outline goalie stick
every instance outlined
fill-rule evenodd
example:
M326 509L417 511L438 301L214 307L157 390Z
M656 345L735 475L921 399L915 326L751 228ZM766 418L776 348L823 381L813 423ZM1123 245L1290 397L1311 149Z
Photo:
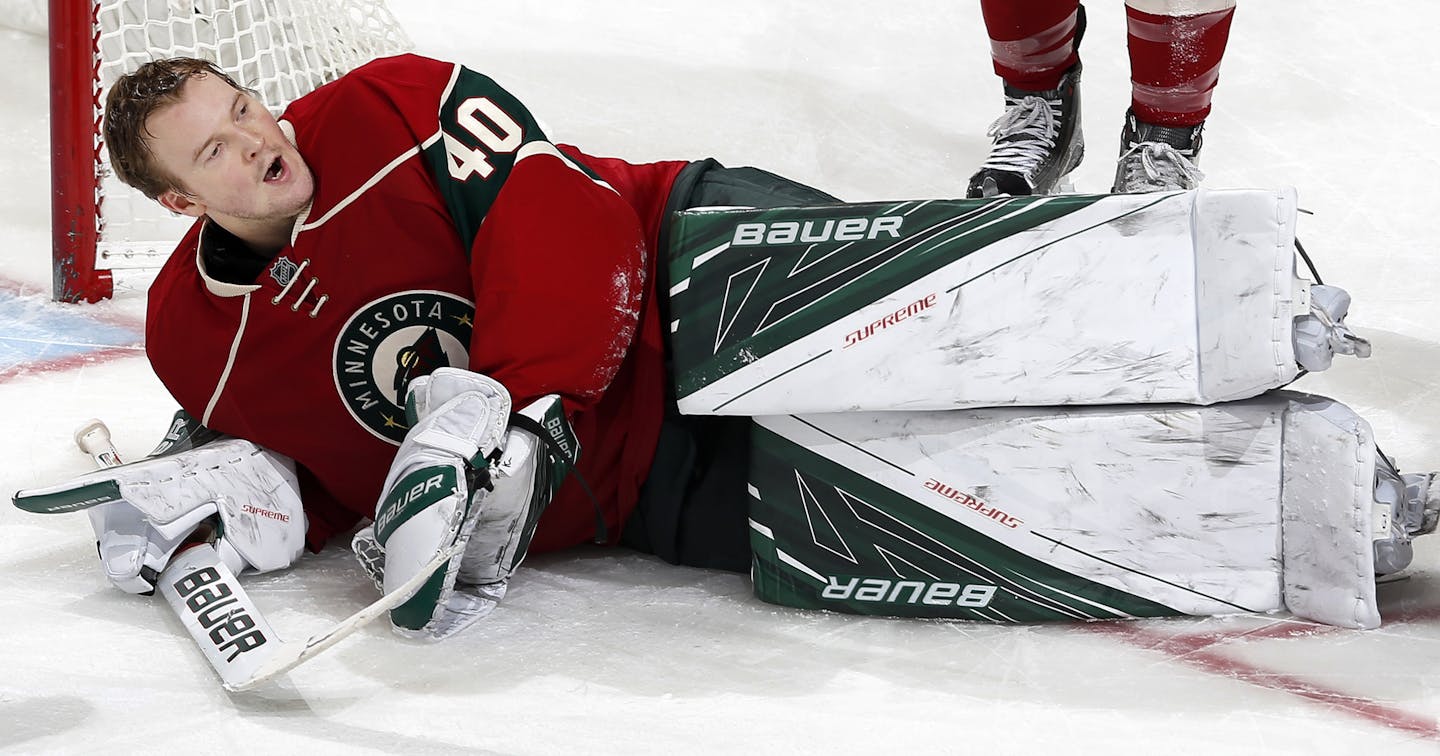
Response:
M200 543L179 552L158 576L156 586L218 675L226 691L237 692L252 689L283 674L339 642L357 630L405 601L458 552L458 545L442 550L427 566L399 588L303 642L284 641L276 635L234 575L210 543ZM106 425L100 420L88 420L75 433L75 443L101 468L122 464Z

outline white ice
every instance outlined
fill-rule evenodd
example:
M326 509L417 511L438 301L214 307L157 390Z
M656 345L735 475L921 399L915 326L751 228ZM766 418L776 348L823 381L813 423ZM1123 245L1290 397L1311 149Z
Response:
M0 506L0 750L17 753L591 753L1103 752L1440 754L1440 535L1421 540L1408 579L1381 587L1382 629L1341 632L1276 616L1013 627L839 616L761 604L741 576L677 568L647 557L590 548L529 561L502 606L484 624L438 646L405 642L377 623L266 690L228 696L161 601L125 595L105 585L84 516L37 516ZM986 151L985 129L1000 105L976 2L553 0L545 3L391 0L422 53L462 61L511 85L564 141L633 160L716 157L729 164L755 164L854 200L955 197ZM1325 278L1355 295L1350 323L1376 344L1372 360L1347 360L1297 387L1338 397L1370 420L1384 448L1407 470L1440 470L1440 335L1435 331L1437 160L1440 126L1434 4L1425 0L1308 3L1250 0L1239 5L1201 161L1210 187L1299 187L1302 237ZM35 363L0 372L0 491L52 483L89 468L69 434L90 415L108 420L123 455L140 456L158 439L174 406L131 339L109 337L109 359L49 359L65 346L44 330L54 317L83 317L134 329L144 309L136 298L85 308L50 305L46 41L37 35L0 30L0 240L0 290L22 296L0 324L0 348L46 348ZM1083 99L1090 157L1074 177L1082 192L1108 188L1129 88L1120 0L1091 0ZM281 635L304 637L374 598L346 551L331 550L281 574L247 581Z

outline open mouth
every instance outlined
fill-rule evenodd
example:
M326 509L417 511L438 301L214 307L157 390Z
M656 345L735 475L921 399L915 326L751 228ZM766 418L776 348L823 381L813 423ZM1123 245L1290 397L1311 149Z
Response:
M281 159L277 156L272 162L268 168L264 176L264 181L271 182L279 179L284 171L284 166Z

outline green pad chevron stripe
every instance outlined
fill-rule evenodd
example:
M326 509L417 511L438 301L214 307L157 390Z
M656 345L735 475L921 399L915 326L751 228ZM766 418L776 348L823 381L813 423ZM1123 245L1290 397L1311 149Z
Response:
M397 626L413 630L420 630L430 621L435 614L446 580L446 570L443 566L429 577L415 594L390 612L391 622Z
M1177 610L1058 569L1017 551L911 499L756 424L752 435L750 516L752 521L753 581L757 598L782 605L864 614L1018 622L1174 616Z
M393 485L378 510L374 521L376 538L383 546L399 527L421 512L457 494L460 490L456 471L453 466L443 464L423 467L408 473Z
M847 204L762 210L697 210L679 214L670 251L672 338L678 393L683 397L988 245L1090 206L1105 195Z

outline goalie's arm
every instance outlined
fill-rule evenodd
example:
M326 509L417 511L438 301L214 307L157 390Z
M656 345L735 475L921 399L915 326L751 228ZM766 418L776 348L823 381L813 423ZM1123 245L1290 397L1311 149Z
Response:
M177 414L166 437L152 454L141 461L101 469L50 487L18 491L14 496L15 506L30 512L55 513L86 510L95 531L100 559L108 580L126 592L146 594L155 589L155 579L185 544L194 542L197 529L210 530L204 535L234 574L250 568L263 573L291 565L303 550L306 524L292 460L242 439L226 437L205 429L182 412ZM112 452L93 457L101 464L114 460Z
M533 402L512 415L503 451L484 506L460 567L460 582L472 585L489 587L502 596L506 582L525 557L543 511L578 461L580 450L578 440L566 417L559 395L548 395Z
M234 691L250 689L278 676L327 649L405 599L416 589L419 580L397 587L396 591L302 642L287 642L276 635L228 566L209 542L181 547L153 582L228 689ZM152 455L183 452L219 437L182 412L178 413L166 438ZM121 464L104 424L94 420L76 433L76 443L102 468ZM432 561L430 572L450 558L451 554L442 552Z
M481 374L454 368L443 368L412 382L406 401L412 426L390 469L373 525L355 534L354 550L362 565L386 594L409 582L439 554L450 552L456 555L430 577L426 587L391 613L392 626L402 635L433 639L445 638L488 614L503 597L510 577L523 559L544 508L579 451L556 396L547 396L527 406L512 420L509 395L499 383Z
M202 539L214 534L203 526L192 533L156 576L149 567L141 567L141 574L127 579L135 585L116 584L126 590L148 593L151 586L155 586L228 690L235 690L255 679L256 673L284 652L282 642L214 547ZM74 433L76 444L102 469L119 466L123 463L111 440L107 425L98 420L90 420ZM183 451L218 437L181 410L154 455ZM108 504L90 510L97 534L102 534L103 518L94 518L93 513L104 511ZM109 574L108 562L102 536L97 546Z

